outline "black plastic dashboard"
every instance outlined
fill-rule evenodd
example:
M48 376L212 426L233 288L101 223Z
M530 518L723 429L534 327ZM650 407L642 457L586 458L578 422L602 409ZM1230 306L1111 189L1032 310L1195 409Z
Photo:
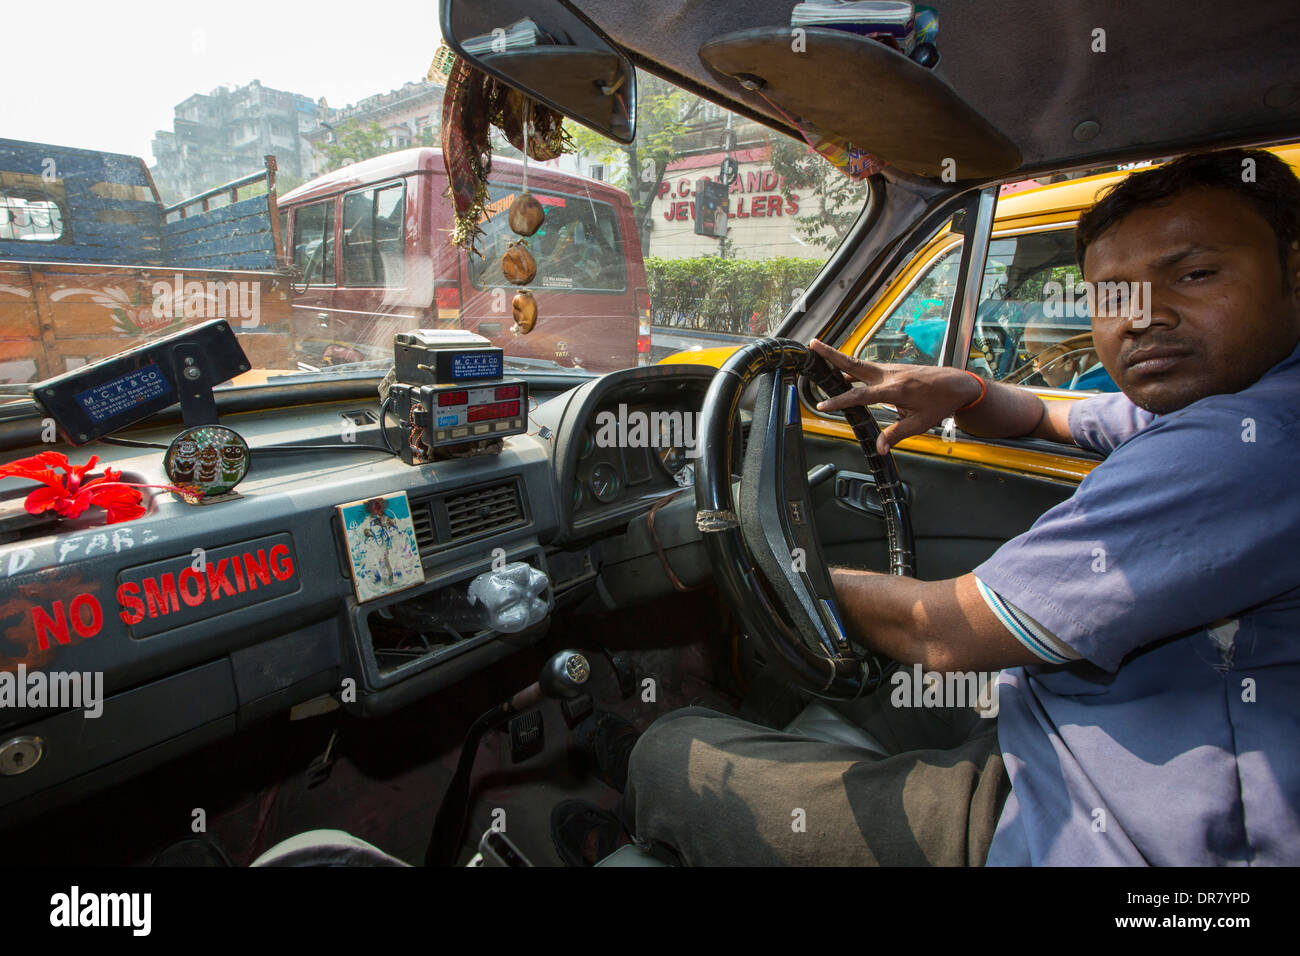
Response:
M680 484L674 474L690 464L693 448L673 448L667 437L681 422L681 435L694 438L700 408L715 371L711 368L685 365L667 365L613 372L581 386L539 408L534 421L554 436L549 444L558 486L564 492L558 504L561 514L562 540L577 540L624 527L632 517L647 510L656 501L689 485ZM598 473L603 467L618 475L619 489L602 501L598 495Z
M441 689L544 635L550 618L516 635L483 630L404 639L400 621L415 614L434 615L473 578L504 560L529 562L549 576L548 607L595 578L582 542L616 535L664 495L680 489L657 449L621 440L582 455L599 412L626 408L696 415L714 370L687 366L660 366L613 373L556 395L535 409L529 434L506 439L500 454L411 466L369 445L381 445L376 399L355 399L223 415L222 421L241 432L253 450L252 467L234 499L191 507L165 493L152 494L148 513L134 521L104 526L101 511L53 527L20 527L24 486L13 480L0 487L6 535L0 547L0 674L102 675L102 705L93 717L82 710L0 704L0 748L17 739L38 741L36 761L16 770L0 761L0 803L9 822L133 774L323 694L360 716L383 714ZM423 585L363 603L356 600L336 506L395 491L407 493L426 579ZM164 485L159 452L101 444L67 453L76 460L95 454L133 481ZM622 492L607 502L575 502L575 487L591 488L593 467L601 462L621 468ZM356 448L311 448L258 454L258 446L338 444L344 421L353 422ZM166 444L178 429L165 424L134 429L131 440ZM10 450L9 460L41 449Z

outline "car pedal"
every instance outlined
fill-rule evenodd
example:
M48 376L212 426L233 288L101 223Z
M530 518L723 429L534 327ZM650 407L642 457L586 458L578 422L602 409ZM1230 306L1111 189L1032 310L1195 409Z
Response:
M496 866L507 867L532 867L533 865L511 840L503 833L490 828L483 835L479 844L478 852L468 865L480 867Z
M540 753L544 746L544 725L541 710L534 709L513 717L509 724L510 745L512 762L518 764Z
M621 697L626 700L633 696L636 692L636 676L632 661L626 654L611 654L607 653L608 659L615 673Z
M572 729L594 711L594 703L590 694L584 693L574 698L566 698L561 700L561 708L568 728Z
M314 758L308 766L306 772L306 789L311 789L323 783L329 778L334 762L332 753L338 734L337 728L332 734L323 753Z

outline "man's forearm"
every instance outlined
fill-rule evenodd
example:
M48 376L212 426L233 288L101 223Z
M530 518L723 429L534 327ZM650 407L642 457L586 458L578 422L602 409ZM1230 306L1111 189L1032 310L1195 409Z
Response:
M957 425L971 435L994 438L1017 437L1029 437L1040 438L1064 444L1074 443L1069 424L1069 411L1074 402L1057 400L1046 402L1027 388L988 382L986 396L974 409L956 416Z
M1027 436L1036 429L1045 415L1046 410L1044 401L1028 390L1013 386L990 382L984 399L974 408L956 415L956 423L962 430L972 435L997 438Z
M831 576L844 623L851 637L877 652L904 664L920 664L927 670L946 672L965 670L996 670L1039 660L1005 628L981 596L972 574L942 581L929 581L833 566Z
M928 632L924 593L931 584L914 579L834 566L831 570L832 581L850 636L883 655L906 664L926 663L924 643L918 636Z
M1045 402L1028 389L994 383L957 368L874 363L854 359L813 338L810 349L858 385L816 404L819 411L833 412L857 406L888 404L899 410L900 419L884 428L876 446L881 455L904 439L927 432L952 415L963 430L974 436L996 438L1029 436L1064 443L1072 443L1068 418L1070 402L1059 401ZM955 411L973 405L967 412Z

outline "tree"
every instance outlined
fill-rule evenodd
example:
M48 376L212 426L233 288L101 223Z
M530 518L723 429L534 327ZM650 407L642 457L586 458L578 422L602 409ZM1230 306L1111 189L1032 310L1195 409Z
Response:
M795 190L811 190L820 201L815 212L797 218L795 227L801 237L815 245L828 250L835 249L861 211L870 190L865 180L853 180L833 166L829 161L802 142L781 135L773 135L769 137L773 168L780 178L782 194L789 200Z
M277 195L282 196L302 185L307 181L304 177L286 173L277 173L276 184Z
M674 144L689 128L705 101L656 76L642 72L637 74L637 134L632 144L620 143L573 123L565 123L579 153L598 159L610 166L623 166L621 173L610 181L624 189L630 197L639 231L643 232L649 222L653 202L669 164L681 154Z
M354 116L334 128L334 141L322 144L320 150L324 158L321 172L327 172L389 152L388 135L377 122L373 121L364 129Z

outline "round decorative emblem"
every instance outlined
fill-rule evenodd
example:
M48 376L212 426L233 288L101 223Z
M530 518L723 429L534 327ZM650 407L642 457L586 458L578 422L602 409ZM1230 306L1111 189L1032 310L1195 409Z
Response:
M164 469L172 484L194 487L205 497L213 497L230 492L246 475L250 460L250 451L244 439L231 429L216 424L187 429L174 439L164 456Z

